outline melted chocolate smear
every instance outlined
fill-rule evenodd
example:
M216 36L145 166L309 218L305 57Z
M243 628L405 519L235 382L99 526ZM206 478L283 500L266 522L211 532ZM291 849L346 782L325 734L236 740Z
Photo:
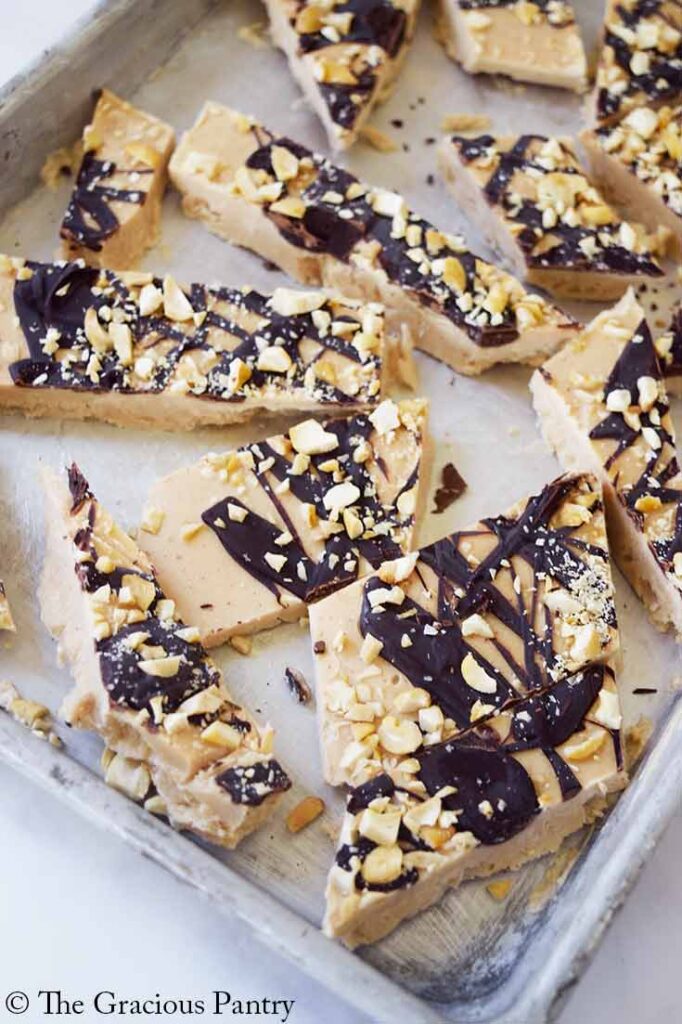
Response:
M268 796L288 790L291 786L291 781L277 760L272 759L249 766L235 766L216 776L215 780L218 785L229 793L234 803L258 807Z
M435 493L433 514L440 514L447 510L467 489L467 484L456 468L452 463L448 463L442 467L441 476L441 485Z
M146 200L146 191L138 189L122 189L101 183L118 173L130 173L120 168L112 161L98 161L91 151L84 155L72 195L66 211L60 232L61 237L71 243L76 243L94 251L101 251L103 242L118 230L120 223L110 204L115 201L142 206ZM135 170L136 175L153 173L146 170Z
M443 800L443 806L458 813L457 830L471 831L479 842L488 845L504 842L523 830L540 810L532 780L522 765L509 754L488 744L475 735L469 735L428 749L420 758L420 770L417 777L423 782L430 796L434 795L445 786L453 786L457 792ZM483 803L486 813L480 809Z
M78 513L86 501L90 500L93 496L88 483L84 476L75 462L68 467L68 484L72 502L70 510L70 514L74 515Z
M150 700L159 695L163 697L163 709L165 713L175 712L186 699L220 682L220 673L206 658L205 651L200 644L187 642L178 635L176 621L167 623L152 616L143 622L124 626L113 636L97 642L102 681L113 703L134 710L150 709ZM146 644L153 646L163 646L168 656L180 656L180 662L177 674L166 679L149 675L140 668L140 655L125 643L129 635L141 631L149 635Z

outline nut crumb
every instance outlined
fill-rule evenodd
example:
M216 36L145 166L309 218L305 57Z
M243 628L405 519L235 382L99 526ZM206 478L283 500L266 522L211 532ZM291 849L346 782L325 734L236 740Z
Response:
M246 656L250 655L252 650L252 639L247 636L234 635L229 640L230 645L240 654Z
M639 761L649 740L653 731L653 724L651 720L645 717L640 717L637 722L628 728L625 733L624 746L627 766L630 768Z
M493 881L486 885L486 889L492 898L498 902L502 902L507 899L512 887L512 881L508 879L507 879Z
M270 44L266 22L260 21L255 21L238 29L237 36L240 40L257 49L269 48Z
M398 145L390 136L374 126L370 125L364 125L359 134L361 139L376 150L380 152L388 153L397 151Z
M470 133L475 133L484 131L490 128L491 124L490 118L486 115L460 113L456 114L445 115L441 123L441 130L445 133L453 132Z
M293 833L297 833L305 828L320 816L325 811L325 806L324 802L321 798L313 796L308 796L298 803L287 816L286 823L288 830Z

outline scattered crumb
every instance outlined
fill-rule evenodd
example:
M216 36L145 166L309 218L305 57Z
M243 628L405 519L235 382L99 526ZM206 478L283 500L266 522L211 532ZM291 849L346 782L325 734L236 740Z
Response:
M492 898L498 902L503 902L508 896L511 890L513 882L509 879L505 879L501 880L497 880L490 883L486 886L486 889Z
M251 655L252 647L252 639L247 636L234 635L229 640L230 645L239 653L245 656Z
M256 49L262 49L267 48L271 45L268 37L267 24L263 21L256 21L240 28L237 33L239 39Z
M68 147L62 147L48 155L40 171L40 178L47 187L53 191L57 189L61 178L73 175L80 164L83 154L83 146L81 138Z
M386 153L394 152L399 148L394 140L388 135L372 125L364 125L360 131L360 138L369 145L378 151Z
M626 729L624 742L625 758L627 767L630 768L638 762L642 755L645 747L653 731L653 724L651 720L645 717L640 717L640 719L633 725Z
M15 685L8 681L0 681L0 707L11 715L14 719L42 739L47 739L55 746L61 746L61 741L53 730L53 721L51 712L44 704L22 697Z
M312 693L310 687L301 673L289 667L285 668L285 677L289 690L299 704L308 704L312 699Z
M442 120L441 125L441 130L446 133L453 132L458 132L471 133L484 131L490 128L491 124L490 118L486 115L481 115L461 113L457 114L446 115Z
M529 909L536 911L541 910L565 881L572 867L580 852L580 845L559 850L552 859L540 882L531 891L528 902Z
M291 810L287 816L286 823L288 830L293 833L297 833L305 828L320 816L325 811L325 806L324 802L321 798L313 796L306 797Z
M446 510L463 494L467 487L466 483L456 468L452 463L446 463L441 470L441 485L437 490L434 496L434 514L440 514Z

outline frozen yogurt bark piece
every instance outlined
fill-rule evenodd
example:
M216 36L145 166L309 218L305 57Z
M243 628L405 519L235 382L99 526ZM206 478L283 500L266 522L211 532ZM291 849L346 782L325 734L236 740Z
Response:
M348 584L388 558L395 558L412 549L425 496L426 407L420 399L395 403L387 399L374 413L322 423L308 419L283 434L229 452L209 453L199 463L173 473L152 486L138 539L157 569L161 584L175 599L180 614L196 625L206 646L302 617L309 602Z
M643 311L630 291L614 308L598 315L580 337L533 374L531 390L543 435L566 469L585 469L602 476L611 544L616 561L646 606L652 621L660 630L672 629L680 640L682 636L682 476L677 459L675 435L663 374Z
M42 618L71 667L76 685L63 702L63 715L71 726L97 731L116 755L142 764L142 790L148 772L150 793L139 791L140 799L159 797L164 812L173 823L219 844L232 847L269 817L290 780L272 754L272 730L262 728L229 694L219 670L202 647L196 627L186 625L160 587L151 563L133 540L123 532L95 498L75 465L68 472L68 488L53 474L47 474L46 556L40 590Z
M600 487L594 478L587 475L562 477L501 515L482 521L402 559L381 566L377 573L310 608L316 679L317 704L325 776L330 783L358 785L427 748L451 739L523 695L541 691L594 663L616 658L618 637Z
M440 148L440 161L443 174L457 200L518 277L559 297L601 301L620 298L630 285L664 276L652 250L656 243L641 226L622 221L586 175L569 140L533 135L467 138L455 135L445 140Z
M352 145L376 104L386 98L393 85L413 36L421 0L266 0L273 41L287 56L292 73L323 124L333 149L342 150Z
M587 62L572 3L556 0L440 0L440 30L447 53L470 73L501 74L520 81L583 91L587 84Z
M605 664L592 664L541 693L521 699L452 740L435 744L351 790L334 865L328 878L325 932L352 947L381 939L403 921L435 903L450 888L467 879L516 868L528 860L556 850L564 838L604 812L607 796L626 785L620 736L621 718L618 695L612 670Z
M474 255L461 238L443 232L409 210L400 194L368 186L328 160L285 137L279 137L243 115L215 103L208 103L177 149L169 167L173 182L183 195L183 209L220 236L252 250L305 283L325 283L345 295L382 302L386 306L388 331L400 336L407 332L419 347L463 373L476 374L499 362L536 362L576 332L574 320L539 297L528 293L516 279Z
M91 122L84 128L83 139L84 155L60 231L63 255L67 259L81 258L90 265L126 269L134 265L148 248L158 242L162 198L167 182L167 166L175 141L174 131L169 125L137 108L105 89L100 93Z
M594 118L597 124L610 124L618 121L634 108L669 103L679 103L682 96L682 6L678 0L608 0L603 32L603 44L597 69L594 96Z
M652 232L663 226L670 232L673 250L678 258L682 255L682 106L664 106L657 109L647 106L635 108L617 125L607 125L581 133L581 139L587 153L593 178L607 197L629 216L641 222Z
M378 407L383 379L406 355L404 347L385 344L383 309L377 305L336 298L321 291L304 292L281 288L267 296L250 289L195 284L182 289L170 275L160 280L149 273L100 270L81 263L42 263L0 257L0 409L23 411L26 415L100 419L122 426L151 426L174 430L239 422L261 413L295 414L348 411Z

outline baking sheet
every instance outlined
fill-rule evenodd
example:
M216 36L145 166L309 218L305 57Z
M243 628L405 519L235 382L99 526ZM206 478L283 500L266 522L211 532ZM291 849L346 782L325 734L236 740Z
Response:
M196 432L190 435L118 430L108 426L26 421L11 416L0 423L0 565L20 633L0 655L0 672L55 710L69 682L67 671L55 667L55 647L40 624L35 594L42 556L43 514L36 469L41 463L57 467L75 458L100 498L127 527L136 524L151 481L205 453L261 437L284 424L259 419L242 428ZM284 626L257 639L248 659L228 649L216 653L236 695L277 728L277 751L297 783L273 821L232 853L210 853L314 926L322 919L324 878L334 853L331 835L341 816L341 796L322 783L313 709L295 705L283 680L286 666L296 667L312 682L313 672L307 633L298 626ZM552 881L571 860L565 853L562 860L545 859L516 873L508 901L494 903L482 882L467 883L430 910L360 956L422 998L437 1001L443 1018L462 1020L500 1019L528 945L556 916ZM580 126L581 97L465 76L445 55L431 34L431 11L428 5L395 95L373 118L400 146L395 154L381 154L359 145L341 161L367 180L402 191L419 211L450 231L463 230L479 252L491 255L435 175L435 140L445 113L489 113L495 130L573 134ZM425 542L503 509L523 494L538 489L560 471L536 431L527 389L529 369L508 367L472 381L419 354L420 391L432 400L431 428L436 441L435 470L451 459L469 483L469 490L446 514L427 517L421 539ZM270 48L255 50L237 36L239 28L265 16L256 0L236 0L218 5L182 43L171 59L134 93L135 102L184 130L207 97L227 103L308 144L326 151L322 129L302 102L281 55ZM233 248L182 217L177 196L169 194L165 205L162 242L144 259L143 268L189 280L252 285L268 290L287 281L252 255ZM624 580L615 574L625 665L620 681L627 726L643 715L658 723L670 706L681 655L672 640L656 635ZM67 182L55 193L41 187L6 216L0 227L0 252L50 258L70 186ZM283 823L288 809L307 793L320 794L328 805L325 817L297 836L289 836ZM102 746L95 736L62 731L69 756L95 769ZM576 5L590 44L595 40L603 5L584 0ZM645 297L652 304L654 321L660 320L676 292L673 279ZM586 842L599 847L598 831L569 841L575 850ZM102 82L129 96L125 77ZM659 689L653 698L631 695L640 685ZM573 305L571 310L585 318L597 310ZM582 861L573 872L580 884Z

